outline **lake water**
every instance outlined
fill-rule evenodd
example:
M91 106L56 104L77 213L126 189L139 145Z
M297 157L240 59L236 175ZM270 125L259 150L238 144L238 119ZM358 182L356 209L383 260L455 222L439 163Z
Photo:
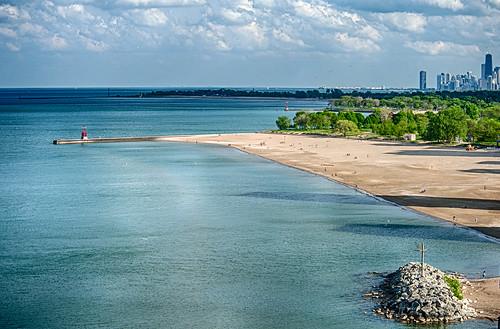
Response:
M368 273L391 271L407 262L418 260L417 243L423 240L427 243L429 264L477 277L485 269L489 275L499 275L500 245L468 230L458 228L374 199L328 180L231 149L218 146L171 143L135 143L83 145L51 145L54 138L78 138L81 125L87 125L90 136L118 136L213 133L272 129L277 116L282 114L283 100L229 99L124 99L100 98L20 100L0 92L0 327L47 328L85 327L128 328L402 328L406 326L371 315L373 304L361 295L380 279ZM291 108L322 108L325 102L290 100ZM486 320L447 326L453 328L493 328Z

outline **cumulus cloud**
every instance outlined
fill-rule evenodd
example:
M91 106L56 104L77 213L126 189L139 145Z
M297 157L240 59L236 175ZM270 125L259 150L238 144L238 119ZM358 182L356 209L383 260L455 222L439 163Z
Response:
M420 0L424 3L425 3L436 6L441 8L455 10L463 9L464 5L461 0Z
M370 53L379 51L380 47L376 43L371 40L367 39L363 39L358 37L352 36L346 33L336 33L335 38L336 42L340 45L347 50L358 51L365 53Z
M410 48L420 53L436 56L437 55L465 56L472 55L480 53L480 48L476 45L465 45L451 42L439 41L416 41L414 42L406 42L406 47Z
M127 13L129 18L139 25L152 26L152 27L165 25L168 19L165 13L161 10L157 8L151 8L143 10L135 9L131 10Z
M10 42L8 42L4 45L8 48L7 49L13 52L17 52L21 50L22 49L18 46Z
M0 35L2 35L11 38L15 38L17 37L17 33L13 29L2 27L0 27Z
M423 32L427 23L427 19L424 15L416 13L398 12L391 13L386 13L378 15L382 22L387 23L388 25L397 29L412 32L416 32L420 33Z
M165 7L188 6L202 5L206 4L205 0L117 0L109 2L112 5L118 6L139 7L150 7L154 8Z
M54 36L45 39L45 44L49 49L58 50L62 50L67 48L68 47L68 43L67 42L64 38L57 35L52 35Z
M485 0L485 3L494 8L499 9L500 9L500 0Z
M26 0L18 3L0 4L0 43L10 42L24 51L36 47L51 51L76 50L97 52L112 51L131 51L148 48L163 51L175 49L187 52L197 51L208 52L270 52L285 54L284 50L293 49L297 52L311 52L329 54L350 52L357 53L383 52L402 46L427 54L442 54L463 51L469 53L480 48L490 49L500 42L498 32L500 25L497 9L500 0L408 0L403 3L399 0L387 0L382 3L365 0L338 0L334 2L325 0L79 0L48 0L40 1ZM477 45L460 47L464 43ZM418 39L427 41L412 41Z
M29 13L26 11L18 8L18 7L8 4L0 4L0 18L5 18L13 20L25 19L29 19Z

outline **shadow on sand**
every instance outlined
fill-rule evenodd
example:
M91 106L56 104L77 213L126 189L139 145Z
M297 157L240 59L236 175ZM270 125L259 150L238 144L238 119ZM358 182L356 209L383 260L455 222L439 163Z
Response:
M478 164L487 165L500 165L500 161L490 160L492 161L484 161L478 162Z
M472 173L483 174L500 174L500 169L485 169L473 168L475 169L459 170L462 172Z
M423 150L404 150L396 152L390 152L387 154L400 155L404 155L427 156L446 156L467 157L500 157L500 152L471 152L455 150L450 150L438 149L434 150L430 149Z
M385 199L405 206L426 207L437 207L469 209L499 210L500 210L500 200L484 199L453 198L445 197L419 196L401 196L379 195L378 196Z

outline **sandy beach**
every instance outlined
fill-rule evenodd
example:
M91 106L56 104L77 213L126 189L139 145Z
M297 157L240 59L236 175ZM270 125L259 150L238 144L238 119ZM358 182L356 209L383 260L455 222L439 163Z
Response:
M500 277L496 278L493 278L477 280L470 280L471 286L466 286L464 290L464 296L472 301L473 307L479 312L479 316L485 318L495 321L500 317Z
M177 136L161 138L166 141L219 144L232 147L296 168L320 175L425 214L477 230L496 239L500 239L500 151L488 150L466 151L462 148L456 148L383 141L374 141L301 135L289 135L258 133L242 133L217 135ZM472 280L472 286L466 288L466 297L472 300L481 317L492 319L500 316L500 289L497 277L484 280Z

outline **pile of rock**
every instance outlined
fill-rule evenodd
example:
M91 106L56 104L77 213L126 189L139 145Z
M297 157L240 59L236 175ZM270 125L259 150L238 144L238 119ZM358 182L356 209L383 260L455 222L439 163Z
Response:
M445 280L445 273L427 264L424 265L424 275L422 276L422 266L418 263L410 263L400 268L395 272L387 275L379 290L373 291L366 295L370 297L380 299L380 306L374 309L374 313L384 316L389 319L394 319L401 322L412 323L417 323L456 322L465 320L476 316L475 310L469 305L470 301L466 299L460 300L453 294Z

